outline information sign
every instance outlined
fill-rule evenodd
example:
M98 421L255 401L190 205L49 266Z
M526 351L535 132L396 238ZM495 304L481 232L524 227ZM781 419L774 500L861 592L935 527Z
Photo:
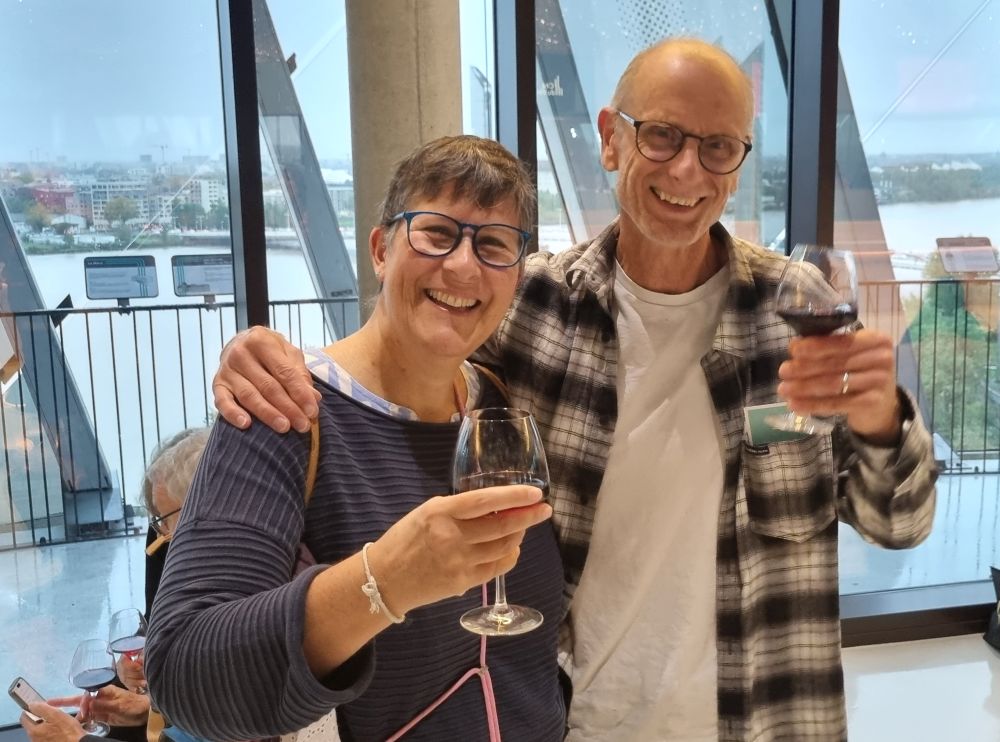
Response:
M155 260L151 255L86 257L84 263L86 292L88 299L118 299L151 298L158 296L158 287Z

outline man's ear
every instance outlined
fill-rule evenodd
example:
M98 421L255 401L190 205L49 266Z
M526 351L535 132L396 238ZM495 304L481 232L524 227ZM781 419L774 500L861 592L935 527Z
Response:
M614 138L618 116L616 110L610 107L603 107L598 115L598 126L601 142L601 163L605 170L613 172L618 170L618 154L614 144Z
M381 284L385 269L385 264L387 259L389 230L385 227L381 226L376 226L371 231L369 237L369 246L373 269L376 277Z

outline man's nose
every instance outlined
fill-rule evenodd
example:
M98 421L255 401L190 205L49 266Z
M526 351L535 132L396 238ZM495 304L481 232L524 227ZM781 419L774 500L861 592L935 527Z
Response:
M686 137L680 150L675 157L668 161L667 164L673 166L674 172L687 174L695 173L702 168L699 153L699 149L700 141L691 137Z

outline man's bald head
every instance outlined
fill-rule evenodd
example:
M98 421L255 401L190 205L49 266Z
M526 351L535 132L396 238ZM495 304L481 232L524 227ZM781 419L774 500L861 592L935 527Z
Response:
M612 106L620 110L633 108L633 98L644 95L640 87L642 76L683 63L698 63L714 69L721 81L730 86L734 105L744 108L747 133L749 136L754 109L754 99L751 81L733 57L719 47L696 38L679 37L665 39L643 50L632 59L620 78L613 95Z

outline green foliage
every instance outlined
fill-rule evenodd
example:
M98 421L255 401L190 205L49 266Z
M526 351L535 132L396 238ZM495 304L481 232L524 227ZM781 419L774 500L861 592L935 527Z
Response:
M119 224L123 224L129 220L137 218L139 214L138 206L131 199L124 197L116 197L109 200L104 209L104 218L112 225Z
M1000 292L997 284L970 284L962 281L942 281L926 286L917 313L910 327L910 335L918 358L920 380L932 429L943 437L954 450L980 451L1000 449L1000 344L996 329L989 330L987 317L978 318L967 310L967 296L978 292L980 301L990 291L994 298L977 304L1000 311ZM932 260L927 271L933 276L941 267Z
M183 229L193 229L201 226L205 216L205 211L199 204L187 203L176 203L173 208L173 215L176 225Z
M205 224L207 228L219 230L229 229L230 225L230 216L228 204L221 202L215 202L205 216Z
M50 212L43 204L36 202L32 202L25 212L26 220L34 231L39 232L50 224L52 220Z

